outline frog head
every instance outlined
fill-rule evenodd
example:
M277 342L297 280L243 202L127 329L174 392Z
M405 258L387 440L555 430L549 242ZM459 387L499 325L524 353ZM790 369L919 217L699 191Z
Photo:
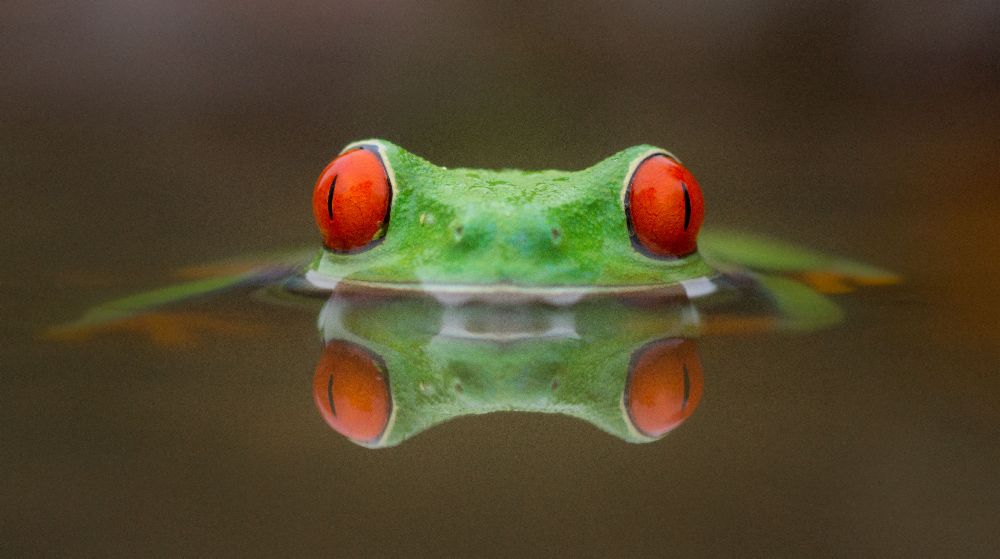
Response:
M565 289L580 288L618 291L676 283L712 273L697 251L696 239L705 213L701 190L691 173L669 152L646 144L626 149L589 168L573 172L550 170L541 171L449 169L433 164L389 142L375 139L350 144L323 170L314 188L313 212L324 240L324 249L312 265L308 276L315 285L330 286L345 282L384 287L432 290L458 286L468 289L499 290Z

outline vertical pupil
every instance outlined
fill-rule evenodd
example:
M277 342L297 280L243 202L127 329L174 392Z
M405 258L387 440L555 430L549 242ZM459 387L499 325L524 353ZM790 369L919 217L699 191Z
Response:
M683 364L683 395L681 407L682 413L687 406L690 396L690 377L688 367L686 361ZM332 383L332 376L331 378L331 385Z
M337 414L333 394L334 380L334 376L332 372L331 372L327 387L327 396L332 415L336 416Z
M687 186L683 181L680 182L683 192L684 201L685 207L684 230L687 231L689 226L691 214L691 202L690 197ZM332 186L331 191L332 193Z
M329 219L332 221L333 217L333 209L332 204L337 175L335 175L332 181L328 192L327 199L327 207Z

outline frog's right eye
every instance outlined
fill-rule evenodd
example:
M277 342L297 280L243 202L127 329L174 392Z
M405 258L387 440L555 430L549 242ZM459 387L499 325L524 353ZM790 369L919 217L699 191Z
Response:
M375 147L365 146L347 152L334 159L322 172L314 188L312 206L316 223L322 234L325 247L334 252L354 252L364 249L384 236L388 222L392 191L387 172Z
M625 213L629 232L635 247L650 256L661 258L680 258L696 251L696 239L704 217L704 203L701 190L693 175L679 162L663 153L655 153L641 161L629 179L624 196Z
M623 398L626 411L633 426L644 435L655 438L662 436L678 426L694 412L701 398L703 383L701 365L693 342L683 339L669 338L654 342L641 348L633 355Z
M376 443L384 433L392 410L392 402L385 368L381 361L358 345L340 340L332 340L327 344L317 366L313 382L313 393L315 402L322 416L330 427L353 441L365 444Z

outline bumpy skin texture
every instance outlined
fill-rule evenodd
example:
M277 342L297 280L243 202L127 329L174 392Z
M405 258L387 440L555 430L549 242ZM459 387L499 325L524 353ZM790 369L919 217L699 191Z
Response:
M393 183L392 207L384 238L367 250L348 255L325 250L312 265L313 273L328 280L423 285L433 284L486 285L505 284L530 287L571 286L628 286L661 285L712 273L697 252L678 259L653 258L635 249L629 235L622 196L632 168L644 157L661 150L645 145L632 147L610 157L588 169L574 172L548 170L543 171L444 169L383 140L368 140L350 145L346 150L360 146L375 147L383 156Z

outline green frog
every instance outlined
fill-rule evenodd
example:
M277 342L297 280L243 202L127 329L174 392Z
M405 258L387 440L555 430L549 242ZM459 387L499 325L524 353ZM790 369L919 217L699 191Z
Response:
M842 309L826 295L847 292L857 285L894 283L896 276L875 267L743 233L700 231L706 213L703 192L691 172L669 151L646 145L630 147L581 172L449 169L431 163L383 139L351 143L323 169L313 189L312 210L324 248L281 253L192 270L197 279L103 303L73 323L53 328L48 335L61 339L84 339L103 332L139 331L160 345L175 346L196 342L198 329L240 334L253 325L228 322L213 314L176 310L182 300L243 285L315 309L320 299L319 329L325 346L313 379L313 393L318 410L330 426L353 441L368 447L392 446L436 424L455 417L504 410L560 413L578 417L630 443L656 440L691 416L701 397L703 381L694 338L778 329L807 331L839 322Z
M353 291L431 294L450 304L477 301L512 303L539 300L558 305L572 305L584 298L609 296L705 298L718 291L720 281L733 276L752 277L754 285L763 286L790 324L817 326L837 321L840 311L822 294L849 291L856 285L894 283L897 277L879 268L743 233L700 231L706 213L702 189L690 171L671 152L645 144L628 148L580 172L450 169L433 164L386 140L371 139L350 144L323 169L313 189L312 210L324 247L307 263L315 248L241 260L199 270L197 279L107 302L92 309L78 321L49 331L56 338L81 338L105 330L140 329L156 338L157 332L172 332L162 339L183 338L167 312L152 312L166 305L238 285L278 284L299 292ZM202 317L200 326L211 329L220 326L210 317Z
M305 275L314 286L331 289L341 283L368 288L455 294L484 298L547 298L569 302L584 295L643 292L678 285L697 297L713 290L709 279L728 267L752 266L762 270L828 275L827 283L848 280L879 283L893 280L891 275L872 267L738 234L717 233L698 239L706 211L702 190L691 172L669 151L645 144L628 148L586 169L573 172L549 170L543 171L449 169L433 164L389 142L375 139L351 143L323 170L314 188L313 213L325 245Z

